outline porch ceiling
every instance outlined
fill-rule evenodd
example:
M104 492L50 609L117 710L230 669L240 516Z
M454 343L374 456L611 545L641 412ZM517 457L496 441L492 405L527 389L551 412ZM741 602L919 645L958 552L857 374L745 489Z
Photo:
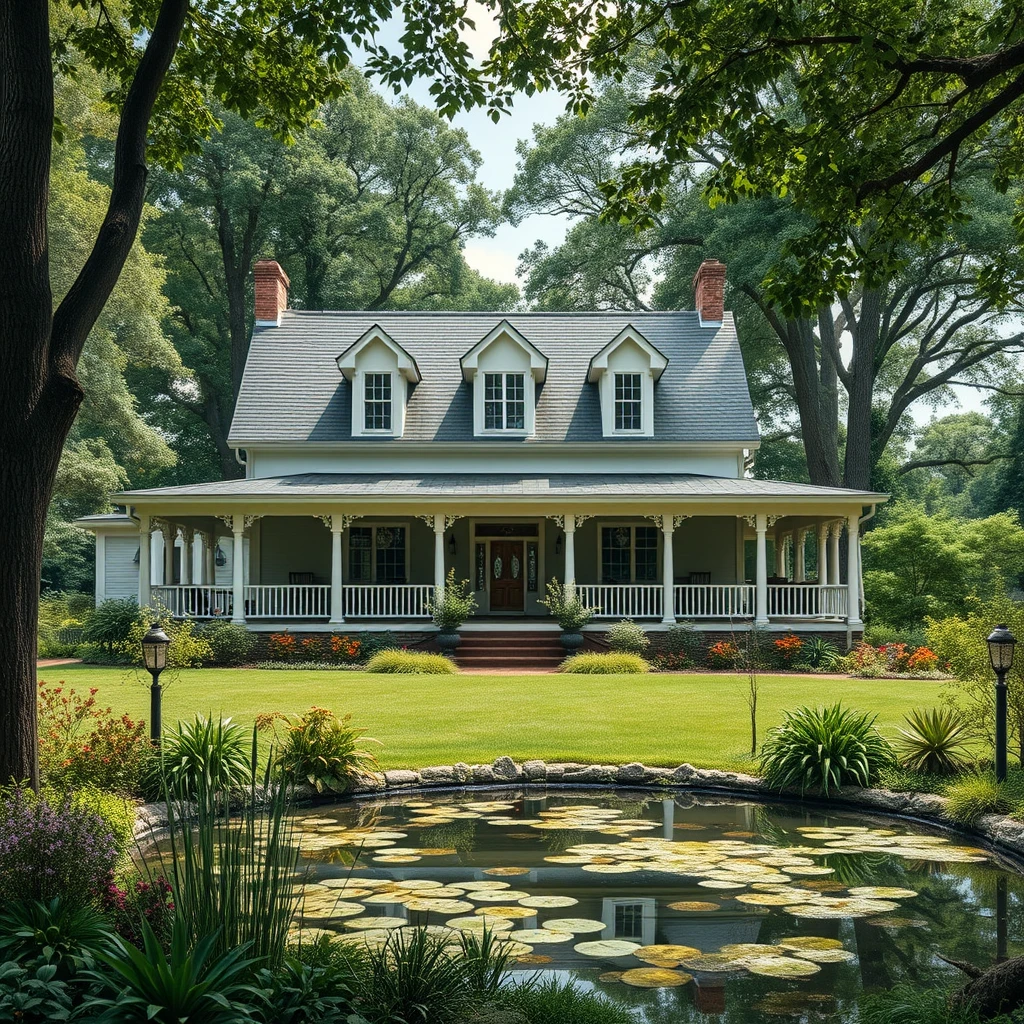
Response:
M517 515L567 511L621 514L632 507L633 514L684 509L689 514L745 514L757 511L789 516L847 514L857 507L886 501L887 494L776 481L683 474L502 474L327 474L317 473L219 482L121 492L113 499L147 509L188 510L194 513L257 509L286 514L292 509L307 514L342 506L346 512L373 514L376 509L411 511L472 511L481 514L513 514L509 506L514 501Z

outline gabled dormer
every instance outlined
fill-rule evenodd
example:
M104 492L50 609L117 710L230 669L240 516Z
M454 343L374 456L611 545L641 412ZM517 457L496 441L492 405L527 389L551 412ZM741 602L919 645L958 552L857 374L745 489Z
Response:
M388 437L399 438L403 436L408 393L411 386L420 382L421 376L416 360L378 325L374 325L336 359L338 368L352 386L352 417L351 432L353 437Z
M598 386L601 406L603 436L607 438L621 436L654 437L654 386L668 365L668 359L638 331L630 325L625 328L591 359L587 379Z
M460 364L464 379L473 386L474 436L531 436L534 432L536 400L536 388L545 381L548 358L507 321L503 320L461 357Z

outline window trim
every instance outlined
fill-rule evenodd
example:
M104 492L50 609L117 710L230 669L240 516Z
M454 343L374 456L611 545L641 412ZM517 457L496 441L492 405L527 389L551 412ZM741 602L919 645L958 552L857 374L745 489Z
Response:
M392 435L394 431L394 397L395 391L394 372L390 370L368 370L363 372L362 433L370 434ZM369 399L367 395L370 386L370 382L373 377L387 378L388 399ZM384 407L389 424L384 427L373 427L366 425L371 405L379 405Z
M530 374L520 369L501 370L495 369L482 371L478 380L482 390L481 401L481 434L493 436L520 436L529 434L530 410L531 396L526 382L528 377L535 387L533 379ZM494 376L501 377L502 397L500 401L502 412L502 427L487 427L487 379ZM507 427L508 404L509 406L507 379L510 375L521 378L523 415L522 419L523 427Z
M355 522L344 534L343 543L343 555L344 561L343 586L398 586L410 584L411 545L412 533L411 521L386 521L364 520ZM387 528L405 528L405 584L385 583L377 580L376 539L376 529ZM353 580L351 574L352 569L351 552L351 530L361 528L368 528L374 531L371 538L370 580Z
M615 434L632 435L638 435L644 433L644 416L645 412L643 372L634 370L613 370L612 375L612 428ZM636 406L639 423L634 427L621 427L617 426L619 408L620 404L624 406L627 404ZM633 399L619 399L617 396L619 384L619 378L625 377L635 378L637 397Z
M608 521L600 520L597 524L596 549L597 583L601 585L662 585L663 554L664 533L656 524L624 521ZM603 541L603 529L629 528L630 532L630 577L628 581L621 581L615 584L604 584ZM654 580L636 580L636 541L635 532L637 528L648 528L656 530L656 553L655 576Z

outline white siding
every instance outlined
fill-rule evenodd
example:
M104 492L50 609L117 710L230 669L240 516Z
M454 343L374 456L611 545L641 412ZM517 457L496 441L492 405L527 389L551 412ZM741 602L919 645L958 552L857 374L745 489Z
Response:
M104 570L105 576L104 599L133 597L138 595L139 568L134 559L139 547L139 537L129 536L107 534L104 543L105 547Z

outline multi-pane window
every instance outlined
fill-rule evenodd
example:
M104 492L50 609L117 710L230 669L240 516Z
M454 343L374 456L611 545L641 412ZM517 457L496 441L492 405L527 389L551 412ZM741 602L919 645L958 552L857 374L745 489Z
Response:
M643 935L643 913L644 907L642 903L616 905L614 909L614 937L618 939L641 939Z
M406 583L406 531L404 526L390 526L368 527L351 527L349 534L349 564L348 579L354 582Z
M601 569L602 583L656 582L658 569L658 531L655 526L621 526L601 527Z
M489 430L525 430L525 375L521 373L484 373L484 429Z
M641 397L641 375L636 373L614 373L614 406L615 430L630 431L642 429Z
M392 373L366 373L365 378L364 405L364 426L366 430L392 430Z

